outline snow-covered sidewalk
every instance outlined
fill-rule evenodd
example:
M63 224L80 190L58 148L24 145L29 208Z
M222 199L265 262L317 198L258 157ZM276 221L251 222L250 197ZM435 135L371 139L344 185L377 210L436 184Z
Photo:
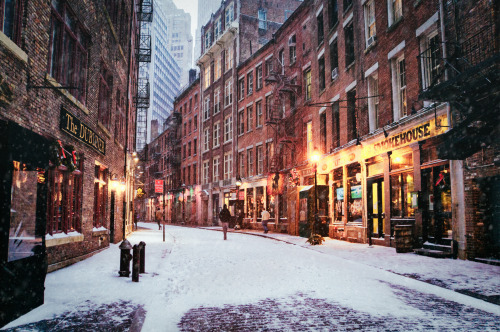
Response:
M251 230L230 230L231 233L242 233L266 237L307 248L319 252L381 269L386 271L405 276L476 297L493 303L500 304L500 267L472 261L453 259L441 259L418 255L413 253L396 253L395 248L374 245L371 247L366 244L353 243L327 238L322 245L313 246L306 242L306 238L280 233L269 233L265 234L261 231ZM221 227L202 227L208 229L222 231Z

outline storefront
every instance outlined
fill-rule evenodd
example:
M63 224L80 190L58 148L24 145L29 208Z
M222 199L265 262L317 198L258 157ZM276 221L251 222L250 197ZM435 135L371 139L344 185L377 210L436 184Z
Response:
M0 131L5 134L0 138L0 154L4 157L0 158L0 173L4 175L4 179L0 184L0 295L0 326L13 319L42 304L44 300L44 282L48 267L45 240L47 213L47 197L48 189L47 182L49 163L49 147L51 142L45 138L35 133L10 122L0 122Z

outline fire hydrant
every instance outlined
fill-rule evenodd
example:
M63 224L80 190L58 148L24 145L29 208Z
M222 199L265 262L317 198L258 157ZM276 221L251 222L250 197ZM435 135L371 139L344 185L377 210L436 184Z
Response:
M130 275L130 262L132 258L132 254L131 256L130 251L132 248L132 246L129 241L125 239L120 245L119 248L121 250L120 255L120 267L119 276L122 277L129 277Z

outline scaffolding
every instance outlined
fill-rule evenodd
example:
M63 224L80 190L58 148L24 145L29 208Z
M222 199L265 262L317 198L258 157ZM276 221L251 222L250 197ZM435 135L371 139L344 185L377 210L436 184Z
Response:
M153 19L153 0L140 0L137 6L137 17L138 21L137 30L136 58L138 63L138 75L136 91L136 95L133 100L137 110L137 120L136 147L137 151L141 151L145 147L147 140L147 115L150 104L149 64L151 61L152 48L151 27L151 23Z

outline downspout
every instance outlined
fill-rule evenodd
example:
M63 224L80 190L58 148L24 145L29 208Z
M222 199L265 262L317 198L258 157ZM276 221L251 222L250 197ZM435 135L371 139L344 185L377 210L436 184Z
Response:
M446 62L447 56L446 37L445 33L444 16L444 7L443 0L439 0L440 21L440 27L442 39L442 55L444 62ZM448 79L448 70L445 66L445 81L449 80Z

